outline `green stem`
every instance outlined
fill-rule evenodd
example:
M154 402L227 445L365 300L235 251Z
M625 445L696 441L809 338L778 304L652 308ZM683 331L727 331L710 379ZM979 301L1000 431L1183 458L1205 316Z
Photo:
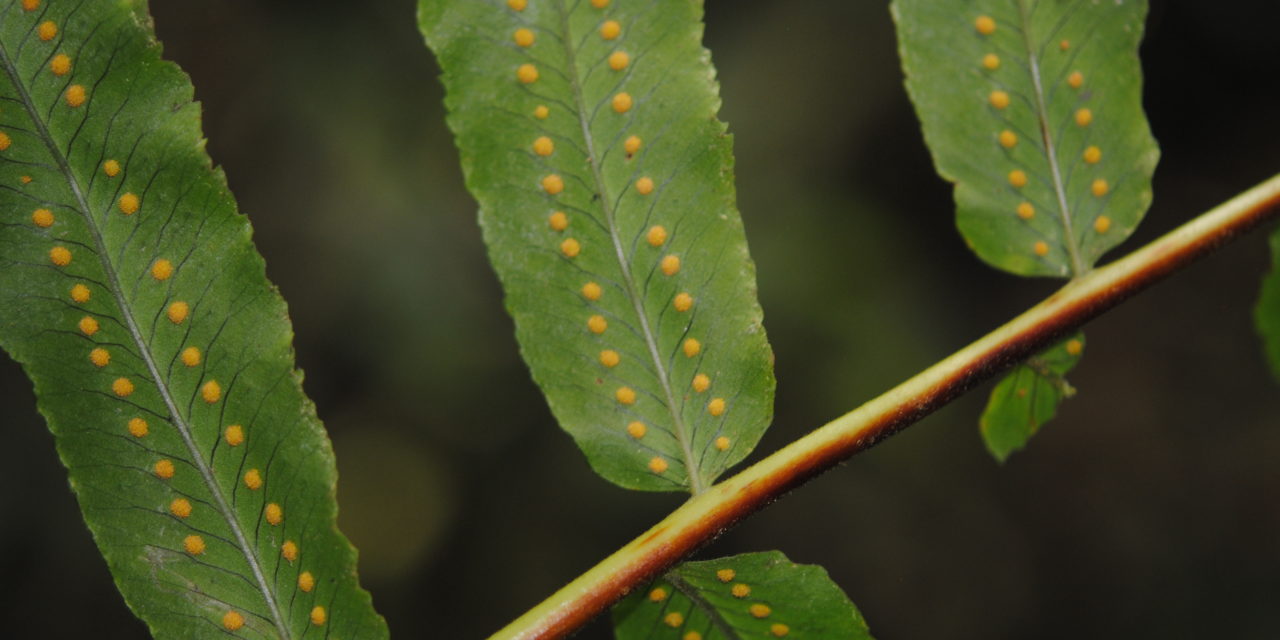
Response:
M821 427L747 469L690 499L659 523L503 629L491 638L531 640L563 637L589 621L627 593L725 531L729 527L799 485L933 412L980 382L1007 369L1138 292L1213 251L1235 237L1280 214L1280 175L1275 176L1116 262L1083 275L1015 319L879 397Z

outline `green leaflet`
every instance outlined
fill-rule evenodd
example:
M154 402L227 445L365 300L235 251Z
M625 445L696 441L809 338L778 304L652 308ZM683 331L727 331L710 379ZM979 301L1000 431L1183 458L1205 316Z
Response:
M715 560L685 563L671 570L659 580L621 601L614 609L615 634L618 640L680 639L687 640L732 640L752 638L825 639L854 640L871 638L867 625L855 606L820 566L793 564L779 551L743 554Z
M993 456L1002 462L1013 452L1022 448L1044 423L1052 419L1060 402L1076 393L1064 377L1079 361L1085 345L1083 334L1078 333L1016 367L995 386L980 421L980 428L987 447Z
M1013 273L1032 276L1075 276L1089 270L1103 253L1130 236L1151 202L1150 179L1159 155L1141 107L1141 72L1137 55L1146 9L1146 1L1045 0L894 0L892 5L908 87L940 175L956 184L957 224L968 245L987 263Z
M1255 311L1255 322L1258 330L1263 339L1265 351L1273 373L1280 382L1280 229L1271 236L1270 242L1273 262L1271 271L1264 281L1259 299Z
M251 245L249 227L204 151L192 87L177 66L161 61L144 2L29 0L6 3L0 17L0 344L27 370L90 528L127 602L158 637L296 638L301 636L386 637L385 624L355 580L355 551L335 528L335 469L330 445L295 372L285 304L265 278L263 261Z
M708 53L701 47L701 2L686 0L422 0L419 24L443 69L450 125L456 136L469 189L480 203L480 216L491 258L503 283L523 354L561 425L573 436L597 472L623 487L645 490L700 490L751 451L771 418L774 385L771 358L756 300L754 272L733 198L731 140L715 117L720 102Z

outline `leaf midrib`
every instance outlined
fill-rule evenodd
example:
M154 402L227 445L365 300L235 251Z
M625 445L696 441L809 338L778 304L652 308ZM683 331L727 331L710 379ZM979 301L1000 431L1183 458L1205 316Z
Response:
M1028 58L1029 71L1032 79L1037 112L1046 158L1050 168L1064 234L1063 243L1067 249L1071 263L1072 277L1082 276L1087 270L1076 245L1076 241L1056 151L1050 131L1050 123L1035 46L1031 41L1031 19L1025 0L1017 0L1023 40Z
M720 613L718 609L701 595L697 588L687 582L677 573L678 569L667 573L664 577L670 584L688 598L698 608L703 611L714 626L725 635L728 640L742 640L742 637Z
M667 370L659 353L657 343L644 308L644 302L636 292L636 288L616 224L612 202L601 169L587 117L588 107L582 89L569 21L569 12L565 9L564 0L555 0L561 20L562 40L566 55L567 73L573 93L578 121L581 129L592 175L606 223L619 265L626 293L638 318L649 354L655 367L667 401L666 405L673 421L674 430L681 446L691 491L695 496L705 491L690 439L681 415L676 409L677 405Z
M272 593L266 582L259 560L251 549L235 515L228 504L195 442L189 426L184 420L175 403L172 394L160 372L155 359L139 328L124 294L117 272L110 260L106 244L79 182L71 168L67 157L62 153L35 105L9 54L8 48L0 41L0 62L13 84L23 106L34 123L38 135L58 165L72 192L92 238L112 296L120 310L124 325L135 344L170 414L170 419L188 448L193 464L213 497L215 505L230 527L255 579L273 618L273 622L283 639L288 640L291 636Z

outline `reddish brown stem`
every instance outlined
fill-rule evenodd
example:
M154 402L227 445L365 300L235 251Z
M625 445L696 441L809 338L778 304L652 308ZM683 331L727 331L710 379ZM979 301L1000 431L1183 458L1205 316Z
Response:
M492 637L497 638L546 639L563 637L582 626L637 586L677 562L741 520L801 484L940 408L972 387L1006 369L1168 275L1188 265L1280 213L1280 178L1279 174L1114 263L1085 274L1012 321L872 401L818 429L749 468L689 500L661 522Z

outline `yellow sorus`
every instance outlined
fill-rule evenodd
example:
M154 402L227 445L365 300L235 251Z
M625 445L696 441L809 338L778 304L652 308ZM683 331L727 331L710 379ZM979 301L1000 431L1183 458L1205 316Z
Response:
M131 396L135 389L134 384L127 378L122 377L115 380L112 384L112 390L115 395L121 398Z
M100 326L97 320L90 316L86 316L81 319L78 325L81 332L87 336L91 336L99 332Z
M539 78L539 73L535 65L528 63L526 63L517 68L517 79L524 84L530 84L537 81Z
M87 101L87 94L84 86L77 84L73 84L66 89L65 96L65 100L68 106L75 108L82 106Z
M707 408L708 413L713 416L720 416L725 412L726 406L726 401L722 398L714 398L708 403Z
M176 469L172 461L167 459L163 459L156 462L153 468L153 471L156 476L162 479L171 479L175 474Z
M617 389L615 393L616 400L620 403L626 405L630 405L635 403L637 398L636 392L629 387L624 386Z
M242 628L245 622L243 616L239 613L233 610L228 610L224 615L221 622L226 630L234 632Z
M55 222L55 218L53 214L49 209L39 208L34 211L32 215L32 220L35 225L42 228L47 228L52 226Z
M696 357L701 351L701 343L697 340L693 338L688 338L683 343L682 348L685 355L690 358Z
M206 545L201 536L192 534L185 537L183 541L183 545L186 552L192 555L200 555L204 553L206 549Z
M606 330L608 326L607 320L602 315L593 315L588 318L587 326L592 333L599 334L603 334Z
M644 437L647 432L647 427L642 422L634 421L627 426L627 431L630 436L636 439L640 439Z
M667 255L661 260L660 265L662 272L667 276L672 276L679 272L681 265L681 261L679 257L674 255Z
M139 438L146 436L149 432L149 425L145 420L136 417L129 420L127 424L127 429L132 436Z
M110 353L105 348L98 347L91 350L89 357L90 361L96 366L100 368L105 367L110 363L111 359Z
M71 58L65 54L59 52L50 62L50 69L53 74L57 76L63 76L70 72L72 64Z
M56 23L47 20L39 24L37 28L37 34L40 40L48 42L57 36L58 30Z
M54 246L49 253L50 260L55 266L64 267L70 264L72 260L72 254L67 248L60 246Z
M220 384L216 381L212 380L205 383L200 390L201 396L205 403L209 404L213 404L219 401L222 394L222 390Z
M629 111L633 105L633 99L629 93L621 92L612 97L611 105L614 111L621 114Z
M561 211L555 211L548 218L548 226L555 231L564 231L569 225L569 221L567 215Z
M118 202L118 207L121 212L126 215L131 215L137 212L140 207L140 200L138 195L128 192L121 196Z
M186 519L192 514L192 505L186 498L176 498L170 503L169 510L176 517Z
M169 306L165 314L171 322L175 324L180 324L188 317L190 309L188 303L181 301L176 301Z
M174 274L174 266L171 261L162 258L155 261L151 268L150 273L153 278L158 281L164 281L169 279Z

